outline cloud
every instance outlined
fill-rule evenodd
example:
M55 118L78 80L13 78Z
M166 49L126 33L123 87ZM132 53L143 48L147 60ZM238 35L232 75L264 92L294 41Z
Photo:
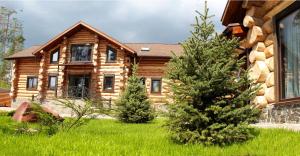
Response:
M42 44L80 20L82 20L114 37L122 42L152 42L175 43L183 41L189 36L189 32L192 28L190 25L194 22L195 10L202 12L204 4L204 0L89 0L85 1L81 0L66 0L62 1L54 0L43 1L33 0L21 1L3 1L1 5L23 11L18 13L18 18L23 21L24 31L24 35L26 39L25 44L26 47L36 44ZM221 32L224 28L220 22L221 16L227 0L208 0L208 5L210 9L210 13L215 15L212 19L216 26L216 31Z

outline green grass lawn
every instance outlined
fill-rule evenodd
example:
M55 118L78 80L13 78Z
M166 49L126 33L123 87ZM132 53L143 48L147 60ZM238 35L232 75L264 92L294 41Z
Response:
M300 133L277 129L259 130L260 134L254 139L242 144L236 144L224 147L215 147L213 146L207 147L200 145L179 145L172 142L169 138L168 132L166 130L163 126L165 120L159 119L149 124L124 124L114 120L93 120L86 125L68 133L64 132L60 132L51 137L44 135L36 135L32 136L24 135L15 135L0 133L1 146L0 149L0 155L85 155L143 155L163 156L170 155L187 156L198 155L222 155L259 156L263 155L274 156L292 155L290 156L300 155ZM10 122L7 117L0 117L0 125Z

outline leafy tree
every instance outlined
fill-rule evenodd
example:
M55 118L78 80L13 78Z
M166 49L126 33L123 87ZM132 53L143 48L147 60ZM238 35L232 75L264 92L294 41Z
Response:
M119 113L118 116L119 120L129 123L145 123L149 121L153 120L154 117L152 107L151 109L151 104L147 96L145 88L145 85L142 84L140 79L137 75L137 66L135 63L133 66L133 72L131 76L130 76L128 80L128 84L124 92L121 96L117 103Z
M0 78L0 87L3 87L2 83L7 82L5 83L9 84L11 76L10 73L11 66L9 62L10 61L4 60L4 58L13 54L17 51L19 51L23 49L24 40L25 40L23 36L23 29L21 21L14 16L18 13L15 10L4 7L0 7Z
M229 39L215 32L214 26L210 20L211 16L208 15L208 9L205 3L204 14L197 12L199 16L196 17L196 23L192 25L194 29L191 33L191 36L182 44L184 52L182 56L174 56L169 63L167 76L171 83L170 84L173 95L173 102L170 106L168 126L172 134L172 138L177 141L183 143L203 143L207 145L214 144L224 145L236 142L241 142L249 139L253 137L254 133L253 129L248 126L249 123L256 121L260 112L249 104L249 100L253 98L258 88L248 87L252 85L247 75L248 70L243 70L244 58L239 59L234 50L238 45L238 38Z

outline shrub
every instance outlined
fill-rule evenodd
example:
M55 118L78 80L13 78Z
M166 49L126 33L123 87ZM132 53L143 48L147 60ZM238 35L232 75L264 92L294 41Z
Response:
M145 85L142 84L140 79L137 75L137 66L135 63L133 66L133 72L131 76L130 76L128 80L128 84L120 98L116 103L118 107L119 114L118 115L119 120L124 122L131 123L145 123L149 121L153 120L154 116L153 113L153 109L151 108L151 104L147 96L145 88Z
M251 82L248 77L247 70L244 70L242 66L245 65L244 58L238 58L238 54L233 51L238 45L238 39L234 38L230 39L215 33L214 26L210 20L209 22L208 10L205 5L205 12L196 17L196 23L193 25L194 29L191 36L182 44L184 52L182 56L174 56L171 60L168 67L167 74L173 94L173 102L170 107L168 124L169 128L172 133L172 138L177 141L183 143L203 143L208 145L213 144L223 145L238 142L242 142L254 137L254 131L248 124L256 121L259 115L259 111L251 107L249 102L255 95L257 88L253 88Z

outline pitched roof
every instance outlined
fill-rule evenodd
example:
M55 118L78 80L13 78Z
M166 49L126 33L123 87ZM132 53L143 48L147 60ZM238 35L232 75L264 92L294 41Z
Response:
M30 57L34 57L33 52L40 48L42 46L38 45L37 45L30 47L16 53L10 56L5 58L5 59L9 59L22 58Z
M58 35L46 43L42 45L36 45L18 52L10 56L5 58L6 59L13 59L20 58L33 57L42 50L46 51L53 47L53 45L55 45L61 42L62 42L64 37L69 37L82 28L86 28L90 30L118 45L128 51L133 53L137 53L138 56L149 57L171 57L173 52L177 55L181 54L183 50L180 44L174 44L152 43L122 43L113 38L106 34L81 21L80 21L68 29ZM149 51L141 51L141 48L149 48Z
M101 36L109 40L115 44L126 50L130 52L135 53L134 50L133 50L120 42L112 37L101 31L93 27L82 21L80 21L71 27L67 29L55 37L43 45L32 54L34 54L38 53L40 50L47 49L52 46L50 45L56 44L62 42L64 37L68 37L72 35L75 32L84 27L85 28L92 31Z
M173 56L172 52L173 52L177 55L181 55L183 53L183 49L181 45L179 44L172 44L154 43L126 43L124 44L130 47L136 51L138 56L145 57L171 57ZM149 48L149 50L146 50L142 51L142 48Z

